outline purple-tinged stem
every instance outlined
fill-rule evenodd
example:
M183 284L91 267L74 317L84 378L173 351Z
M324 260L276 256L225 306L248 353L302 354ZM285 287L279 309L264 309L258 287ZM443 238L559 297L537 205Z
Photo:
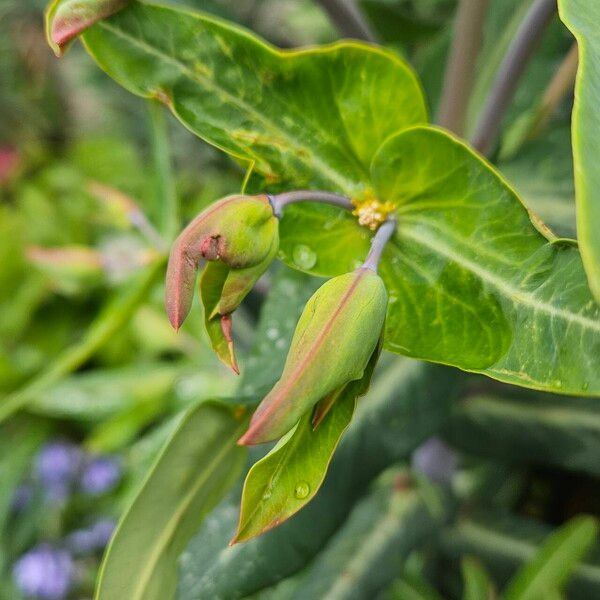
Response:
M380 226L371 242L371 247L366 259L361 268L368 268L375 272L378 272L379 263L384 249L394 233L397 223L395 219L389 219Z
M273 195L269 195L268 197L276 217L281 217L283 208L289 204L308 201L325 203L337 206L351 211L355 208L350 199L342 195L330 192L310 190L299 190Z
M501 65L489 95L478 122L471 144L484 155L489 155L493 148L501 126L504 115L513 97L519 82L546 28L557 11L557 0L535 0L520 26Z

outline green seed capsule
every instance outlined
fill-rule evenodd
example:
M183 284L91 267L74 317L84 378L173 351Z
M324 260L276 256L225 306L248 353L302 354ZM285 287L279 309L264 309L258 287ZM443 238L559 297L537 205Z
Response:
M281 378L261 403L254 415L247 433L240 439L239 444L250 445L275 440L291 429L301 416L321 400L348 382L361 378L366 367L377 346L383 327L387 305L387 293L382 280L372 269L360 268L353 272L328 280L309 300L299 320Z
M194 219L178 237L171 250L167 271L165 305L170 322L175 329L179 329L191 308L197 271L202 261L209 261L201 280L201 296L205 310L205 322L214 347L219 357L237 371L232 351L230 313L236 309L261 275L265 272L278 250L278 221L266 196L243 196L238 195L224 198L209 207Z

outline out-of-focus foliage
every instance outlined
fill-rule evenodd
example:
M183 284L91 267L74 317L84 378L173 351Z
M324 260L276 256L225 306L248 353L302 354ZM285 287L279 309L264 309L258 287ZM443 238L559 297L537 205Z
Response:
M565 597L585 600L599 596L600 558L597 548L583 556L595 536L595 524L580 513L600 514L598 478L600 422L596 400L529 392L441 367L383 353L369 393L360 400L319 491L311 502L280 527L246 543L227 547L238 527L244 453L235 449L242 404L249 412L278 379L302 307L321 281L285 267L270 270L240 308L234 330L243 373L239 382L214 359L202 327L203 315L197 302L179 335L171 331L164 316L161 274L165 240L160 240L164 185L159 171L170 168L182 226L216 198L240 191L246 176L244 167L198 140L166 114L155 112L102 74L76 42L59 64L48 49L42 32L44 0L3 0L0 11L0 415L6 398L25 409L0 424L0 599L92 597L103 552L118 520L123 519L106 561L100 598L123 600L122 584L134 584L138 598L283 600L295 598L489 598L491 588L517 598L556 597L569 575ZM570 131L571 94L567 94L544 127L534 128L546 85L574 41L557 17L548 30L507 114L493 160L523 199L559 236L575 237L575 210ZM407 60L420 75L431 115L436 113L457 1L451 0L359 0L359 6L380 42ZM332 42L339 36L319 3L308 0L173 0L167 4L198 9L245 26L283 48ZM355 227L324 208L321 215L298 212L296 223L320 224L319 245L326 246L332 222L337 228L339 248L316 255L283 220L283 256L292 267L328 274L344 252L350 269L367 248L369 234L355 238ZM467 124L472 131L498 65L531 0L491 0ZM142 276L150 283L127 304L127 318L108 336L86 337L135 287ZM290 457L253 449L243 474L262 457L267 489L284 464L305 464L311 456ZM137 570L140 543L159 569ZM318 486L331 448L320 449L325 457L315 468ZM348 415L343 415L328 443L333 447ZM275 513L255 519L262 527ZM255 174L247 187L262 186ZM307 425L304 438L318 439Z

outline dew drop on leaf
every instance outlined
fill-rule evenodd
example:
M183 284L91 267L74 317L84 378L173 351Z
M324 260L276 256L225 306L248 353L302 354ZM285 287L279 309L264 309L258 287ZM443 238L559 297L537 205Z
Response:
M294 493L295 497L299 499L303 499L307 497L310 491L310 487L308 483L304 482L298 482L300 483L296 484Z
M294 246L292 255L294 263L300 268L303 269L308 269L312 268L315 264L317 259L316 253L309 247L302 244Z
M271 497L272 493L270 488L267 488L263 494L262 498L263 500L267 500Z

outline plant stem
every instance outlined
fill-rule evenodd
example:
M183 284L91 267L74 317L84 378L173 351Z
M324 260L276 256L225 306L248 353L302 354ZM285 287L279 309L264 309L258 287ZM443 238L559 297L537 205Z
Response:
M299 190L268 196L272 206L275 216L281 217L282 211L286 205L294 203L308 201L325 203L337 206L349 210L353 210L354 206L349 198L338 194L324 191L306 190Z
M444 78L443 89L439 107L437 120L440 125L460 135L464 132L464 122L473 86L476 64L481 46L484 22L488 7L489 0L460 0L455 20L453 40Z
M170 148L167 123L165 116L164 106L156 100L148 100L150 120L152 153L155 173L156 195L156 205L155 215L159 224L159 229L165 239L170 242L174 239L179 227L179 210L174 178L172 169Z
M576 42L575 42L559 66L545 91L535 119L527 138L532 139L538 136L544 129L552 117L556 110L567 94L573 90L575 82L578 66L578 47Z
M394 233L397 224L395 219L389 219L380 226L371 242L371 247L368 255L361 268L367 268L377 272L380 260L384 249Z
M65 376L75 371L93 356L97 350L107 342L114 335L125 326L137 309L147 297L149 292L163 271L165 257L161 257L145 270L130 286L127 290L114 298L91 324L82 340L58 355L50 366L22 388L6 396L0 403L0 423L31 402L40 393L56 383Z
M363 18L360 11L353 0L318 0L318 2L327 13L341 35L347 37L363 40L371 42L376 42L376 38L368 25Z
M493 148L500 129L503 117L516 91L519 81L543 34L545 29L557 11L557 0L535 0L524 19L515 36L502 63L478 122L471 144L484 155L489 155Z

